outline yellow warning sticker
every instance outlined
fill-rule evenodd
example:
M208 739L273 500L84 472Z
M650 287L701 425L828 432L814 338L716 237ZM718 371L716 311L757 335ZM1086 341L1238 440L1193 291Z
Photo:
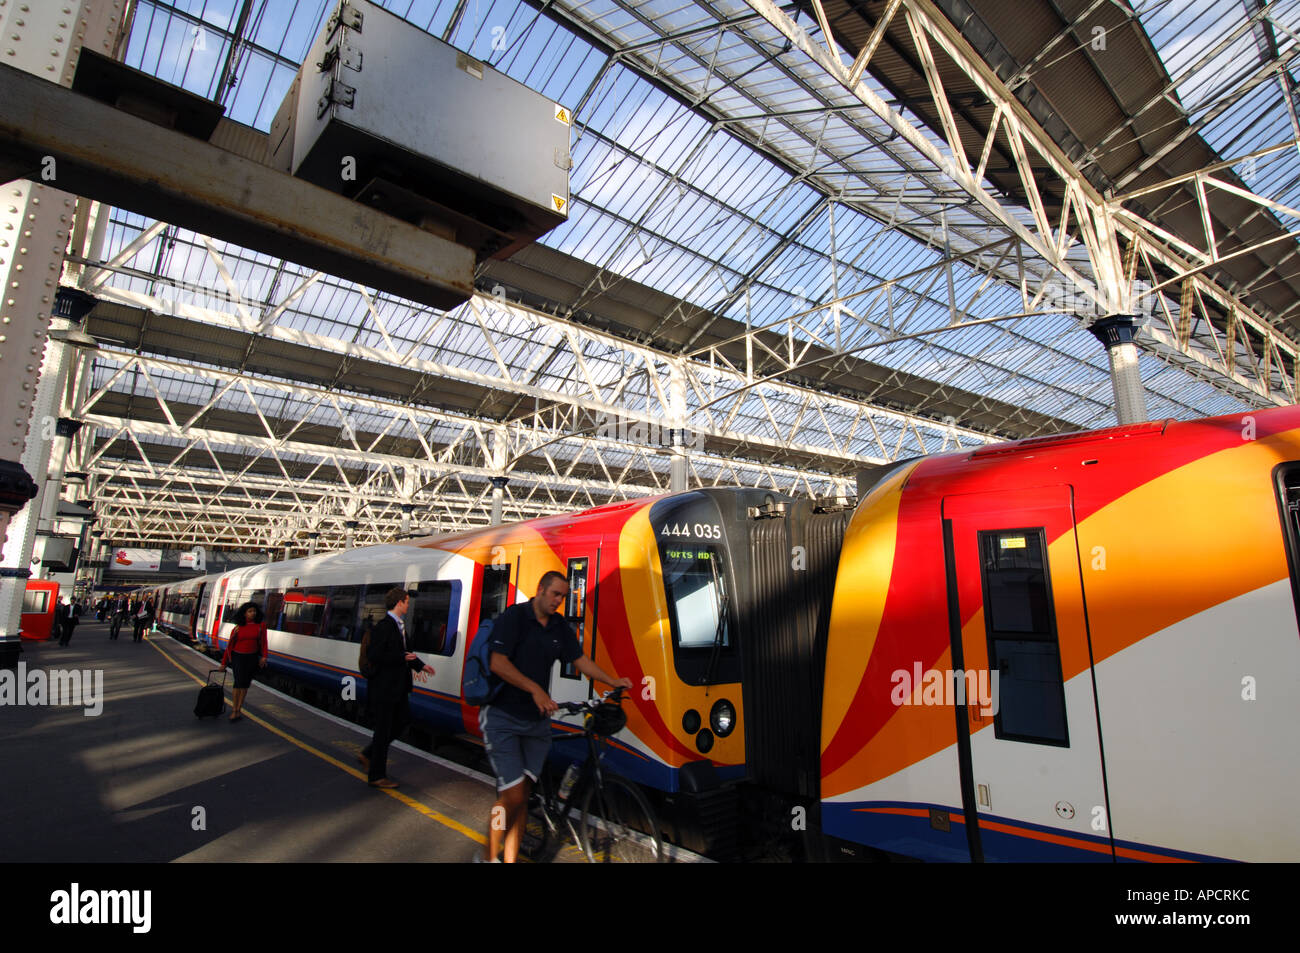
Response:
M566 199L553 193L552 196L552 201L555 212L564 212L567 203Z
M557 104L555 107L555 119L567 125L571 124L571 116L569 111L564 107Z
M1001 549L1005 550L1012 549L1026 549L1026 538L1021 535L1016 537L1004 537L999 540Z

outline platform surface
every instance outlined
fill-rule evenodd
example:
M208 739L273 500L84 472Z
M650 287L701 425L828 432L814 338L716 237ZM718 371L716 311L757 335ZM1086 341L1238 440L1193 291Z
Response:
M370 788L356 755L369 742L369 732L253 682L240 721L195 717L193 710L199 687L216 662L160 632L133 644L128 626L117 641L108 639L108 624L79 624L70 645L25 642L22 660L29 675L33 670L102 672L102 712L86 715L88 696L78 705L0 705L0 761L5 767L0 792L0 860L11 862L470 862L481 848L495 793L487 777L404 745L389 751L389 776L401 784L395 791ZM572 846L555 859L562 863L581 859ZM232 703L228 679L225 703Z

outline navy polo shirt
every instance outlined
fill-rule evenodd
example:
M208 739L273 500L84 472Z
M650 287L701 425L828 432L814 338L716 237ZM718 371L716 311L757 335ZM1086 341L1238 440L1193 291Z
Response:
M549 680L554 661L572 663L582 656L582 652L572 628L559 612L551 616L545 628L537 621L531 601L508 606L494 621L490 639L491 650L506 655L519 671L549 692ZM492 705L522 720L540 721L544 717L539 711L530 694L505 682Z

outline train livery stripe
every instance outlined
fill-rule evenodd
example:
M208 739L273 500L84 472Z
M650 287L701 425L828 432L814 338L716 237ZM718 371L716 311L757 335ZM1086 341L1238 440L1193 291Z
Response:
M911 671L916 661L926 669L941 667L938 661L950 652L944 555L941 533L924 531L938 526L939 500L925 508L909 500L911 481L920 477L924 462L908 474L907 482L887 493L873 494L855 511L840 559L841 572L837 579L830 622L826 664L827 677L823 709L828 728L823 732L822 773L824 780L849 762L899 711L890 698L895 670ZM889 579L888 590L882 594L877 586L855 579L851 584L845 574L853 562L871 557L859 548L869 537L858 537L859 526L880 525L880 546L893 535L890 563L879 568L879 579ZM827 786L823 780L823 798L855 787ZM950 717L944 731L947 745L955 742L955 728ZM913 524L924 523L920 532Z
M1286 455L1300 456L1300 430L1243 444L1202 459L1156 479L1079 523L1080 550L1085 559L1085 580L1096 661L1100 662L1147 636L1229 600L1282 579L1289 575L1272 482L1258 477ZM1131 580L1141 579L1145 588L1163 595L1157 599L1132 598ZM1089 571L1089 556L1104 556L1104 570ZM1214 499L1206 499L1206 487L1215 487ZM1207 523L1219 528L1207 534Z
M936 852L933 859L953 859L953 852L965 849L965 819L960 809L951 805L910 802L863 802L855 804L835 804L833 814L838 818L855 815L865 815L902 822L899 835L915 839L918 831L930 831L938 843L948 840L959 842L957 847ZM1040 857L1039 847L1059 847L1076 854L1075 859L1082 859L1085 854L1096 860L1112 860L1112 851L1109 839L1100 836L1071 834L994 815L980 814L979 827L987 835L1004 835L1001 852L1009 859L1019 859L1017 852L1026 851ZM1115 859L1132 861L1178 863L1223 861L1223 858L1167 849L1155 845L1118 841L1114 853ZM935 831L931 824L935 811L944 816L950 827L948 832ZM840 836L850 832L842 829Z
M659 567L654 530L650 522L650 506L638 510L628 521L619 537L617 572L611 573L603 585L608 587L604 595L610 603L624 605L627 630L606 635L601 641L602 650L607 652L617 671L634 681L633 710L629 711L629 723L637 735L645 740L667 764L676 764L699 756L675 737L660 713L666 704L682 710L672 695L678 688L671 652L672 636L668 626L668 610L663 598L664 589ZM655 686L654 697L645 698L646 692L634 689L650 684ZM647 676L654 682L643 682Z
M861 635L850 644L831 642L826 667L822 738L823 750L837 733L847 714L858 705L865 683L864 674L872 653L885 609L895 563L895 546L898 529L898 512L903 486L915 467L909 467L873 490L870 497L874 515L870 521L853 521L845 537L839 561L840 568L836 586L854 594L851 608L853 625ZM833 631L842 622L836 614L846 615L844 599L833 601L830 624Z

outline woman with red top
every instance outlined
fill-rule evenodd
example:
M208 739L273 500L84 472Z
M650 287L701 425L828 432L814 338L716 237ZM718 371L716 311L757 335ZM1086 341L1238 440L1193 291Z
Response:
M228 663L232 663L235 675L231 721L239 720L242 716L241 709L256 667L265 667L267 663L267 630L261 609L253 602L248 602L238 610L235 617L244 620L232 631L220 669L226 670Z

